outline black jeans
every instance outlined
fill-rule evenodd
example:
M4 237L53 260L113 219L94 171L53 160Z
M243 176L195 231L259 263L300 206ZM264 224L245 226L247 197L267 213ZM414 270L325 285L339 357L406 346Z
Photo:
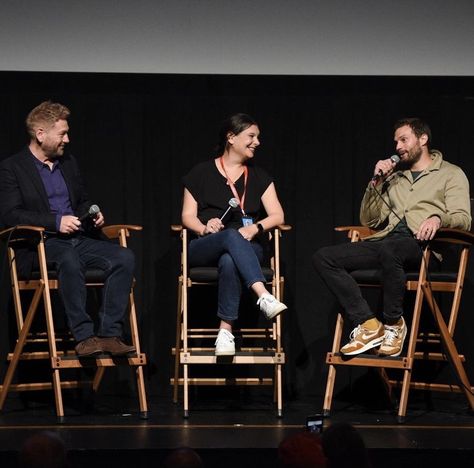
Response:
M383 316L386 323L391 324L396 323L403 314L403 303L406 279L405 268L419 268L422 256L422 248L414 238L406 236L398 236L394 235L378 240L349 243L323 248L316 252L313 257L313 265L329 288L334 294L344 309L348 318L356 325L360 324L369 319L375 317L367 302L363 297L359 286L349 273L355 270L364 269L381 269L383 293Z
M81 341L93 335L106 337L122 335L123 320L126 312L132 283L135 260L133 252L113 243L79 235L69 238L53 237L46 240L45 245L47 261L54 262L58 273L59 291L64 305L69 327L76 341ZM87 295L85 283L85 273L86 269L96 269L105 271L106 278L102 294L102 303L99 312L99 323L97 332L94 331L94 324L86 309L86 303Z

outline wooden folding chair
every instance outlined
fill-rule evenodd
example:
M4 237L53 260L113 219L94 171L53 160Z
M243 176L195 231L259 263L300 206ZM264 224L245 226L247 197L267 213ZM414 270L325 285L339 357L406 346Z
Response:
M412 321L407 346L406 354L398 357L382 357L372 353L366 353L351 357L344 356L339 352L343 328L343 317L338 313L332 348L325 359L329 369L323 409L325 415L330 415L337 365L378 367L390 393L394 387L401 388L398 416L399 423L405 422L409 390L417 389L452 392L464 392L471 409L474 409L474 394L463 366L464 356L459 354L453 338L458 315L470 247L474 241L474 237L472 233L455 229L442 228L437 232L436 236L424 250L421 264L419 270L407 274L406 290L416 292ZM449 361L460 385L411 381L414 364L416 360ZM430 257L440 245L457 246L458 252L457 268L452 271L433 271L429 269ZM359 270L351 273L361 287L380 286L381 271L371 270ZM419 332L420 319L424 301L428 306L434 318L435 333ZM337 231L346 232L353 243L373 233L369 228L358 226L336 227ZM434 295L435 292L452 293L452 301L447 324ZM399 380L390 379L384 369L397 369L403 371L403 379ZM443 346L439 352L416 350L423 343Z
M56 333L53 317L53 311L50 291L58 289L57 273L49 268L45 252L44 228L32 226L18 226L1 232L0 237L7 242L10 275L18 335L13 353L9 353L7 358L9 362L0 393L0 410L2 409L9 391L28 391L52 389L54 393L57 415L60 421L64 418L62 388L78 388L91 383L93 391L97 391L106 367L122 365L131 366L135 370L141 418L146 418L148 413L144 381L143 367L146 363L146 355L141 352L139 338L135 304L133 292L133 285L129 297L129 317L132 342L136 349L136 355L118 358L105 355L83 358L79 358L72 348L74 341L70 333L62 335ZM13 378L20 360L47 360L52 374L51 380L40 382L19 383L13 384ZM15 249L31 242L35 243L38 256L39 270L28 279L19 278L15 254ZM116 239L122 247L127 247L127 239L132 231L140 231L142 227L131 225L115 225L105 227L101 230L110 239ZM60 371L80 367L96 367L94 379L90 382L75 380L61 381ZM36 332L31 328L41 301L43 303L46 325L46 332ZM87 287L96 287L103 286L104 276L100 270L90 270L86 272ZM25 316L21 293L26 291L32 292L33 296ZM37 351L41 345L48 346L47 350Z
M242 337L242 347L236 350L235 356L215 356L213 347L209 346L205 347L195 344L198 340L213 343L218 333L218 328L189 328L188 311L189 311L188 292L190 287L216 285L218 277L217 268L205 267L189 268L187 259L188 239L188 231L180 225L173 225L171 230L181 234L181 270L178 280L178 297L176 335L176 345L173 351L175 358L174 377L170 379L174 387L173 400L177 404L179 384L183 386L183 406L185 419L189 416L189 385L273 385L278 418L282 416L282 365L286 362L281 340L281 315L277 317L268 327L234 329L233 333ZM274 376L269 378L256 377L248 378L217 378L189 377L190 365L225 364L270 365L274 367ZM262 270L273 295L279 300L283 300L284 279L280 269L280 239L282 232L290 230L292 226L282 225L268 233L272 243L272 253L270 265ZM251 346L244 346L245 340L251 340ZM184 370L180 379L180 366Z

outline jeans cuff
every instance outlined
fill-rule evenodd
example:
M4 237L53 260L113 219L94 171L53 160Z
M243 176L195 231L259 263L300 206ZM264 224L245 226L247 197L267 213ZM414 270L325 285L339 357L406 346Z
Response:
M250 289L253 284L257 282L261 282L265 284L266 283L266 279L262 276L255 279L251 280L247 282L247 287Z
M217 314L217 315L221 320L230 321L234 321L238 319L238 314L235 314L235 316L231 316L233 317L224 314L218 311Z

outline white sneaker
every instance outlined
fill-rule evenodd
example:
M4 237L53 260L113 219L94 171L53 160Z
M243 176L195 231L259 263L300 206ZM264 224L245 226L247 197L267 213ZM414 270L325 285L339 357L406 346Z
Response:
M216 348L215 349L215 355L218 356L235 355L235 350L234 335L226 329L220 328L217 337L215 344Z
M257 305L259 305L260 309L268 320L271 320L283 311L287 309L287 306L278 300L271 294L267 293L262 295L257 301Z

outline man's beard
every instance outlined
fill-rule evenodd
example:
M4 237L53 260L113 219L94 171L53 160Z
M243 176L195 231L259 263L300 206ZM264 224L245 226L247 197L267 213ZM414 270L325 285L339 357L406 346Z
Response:
M402 170L410 170L414 164L418 162L422 155L422 149L420 145L418 145L413 148L402 158L398 164L397 169Z
M43 150L44 152L47 156L49 160L55 160L59 158L63 155L64 151L64 147L61 149L57 147L52 148L54 147L43 146Z

